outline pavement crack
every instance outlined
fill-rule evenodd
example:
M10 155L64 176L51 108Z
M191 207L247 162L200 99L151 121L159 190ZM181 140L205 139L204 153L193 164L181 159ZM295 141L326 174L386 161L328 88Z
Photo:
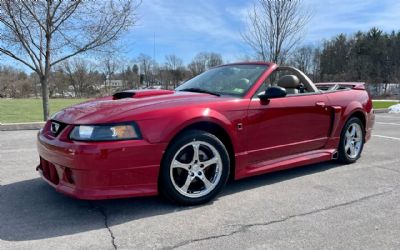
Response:
M394 172L398 174L400 174L400 171L398 170L393 169L380 166L379 167L375 167L377 168L386 170Z
M111 242L114 249L117 250L118 248L115 242L115 238L114 234L109 225L108 220L108 216L104 208L96 205L91 202L89 202L89 204L90 208L99 212L104 218L104 224L109 233L111 238Z
M278 223L282 223L294 218L302 217L322 212L341 207L347 206L380 196L390 193L395 189L391 189L383 192L377 193L346 202L337 204L330 206L314 210L307 212L291 215L278 219L260 223L243 224L235 225L233 226L238 226L238 229L228 233L209 236L207 237L190 240L184 241L170 247L162 248L165 249L173 249L192 244L192 243L204 241L226 237L232 236L232 235L244 232L253 227L258 226L266 226Z

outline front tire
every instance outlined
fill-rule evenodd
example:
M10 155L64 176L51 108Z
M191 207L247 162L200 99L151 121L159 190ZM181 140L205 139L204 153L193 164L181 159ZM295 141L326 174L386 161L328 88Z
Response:
M160 180L160 191L169 199L177 203L184 205L194 205L208 202L214 198L221 190L226 183L229 175L230 165L229 155L223 143L214 135L204 131L198 130L190 130L180 136L168 147L161 165Z
M346 123L341 133L339 148L339 161L348 164L356 162L360 158L363 148L365 141L365 130L363 124L359 118L355 117L351 117Z

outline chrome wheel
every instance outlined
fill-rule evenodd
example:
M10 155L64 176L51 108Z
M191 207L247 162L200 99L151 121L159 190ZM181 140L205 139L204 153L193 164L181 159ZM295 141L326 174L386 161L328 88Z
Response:
M360 153L363 141L363 136L362 129L360 125L356 123L352 123L348 128L345 134L344 149L345 152L347 156L348 157L352 159L356 158L359 154Z
M191 198L195 198L202 197L210 193L218 184L220 180L222 172L222 163L221 156L217 149L212 145L203 141L193 141L186 144L179 149L174 156L170 168L170 179L175 189L184 196Z

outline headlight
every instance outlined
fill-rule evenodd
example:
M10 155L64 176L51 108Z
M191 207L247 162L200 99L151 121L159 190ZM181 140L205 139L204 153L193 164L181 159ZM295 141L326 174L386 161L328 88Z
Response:
M80 125L74 127L70 134L70 139L80 141L102 141L125 140L132 140L141 138L138 127L135 123L122 123L120 124L98 125Z

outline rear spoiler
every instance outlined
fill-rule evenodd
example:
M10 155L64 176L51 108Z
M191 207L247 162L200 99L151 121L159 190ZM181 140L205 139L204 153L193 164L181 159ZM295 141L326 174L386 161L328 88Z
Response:
M322 83L314 83L317 87L320 86L333 86L337 85L338 87L342 87L354 89L359 90L365 90L365 83L363 82L324 82Z

